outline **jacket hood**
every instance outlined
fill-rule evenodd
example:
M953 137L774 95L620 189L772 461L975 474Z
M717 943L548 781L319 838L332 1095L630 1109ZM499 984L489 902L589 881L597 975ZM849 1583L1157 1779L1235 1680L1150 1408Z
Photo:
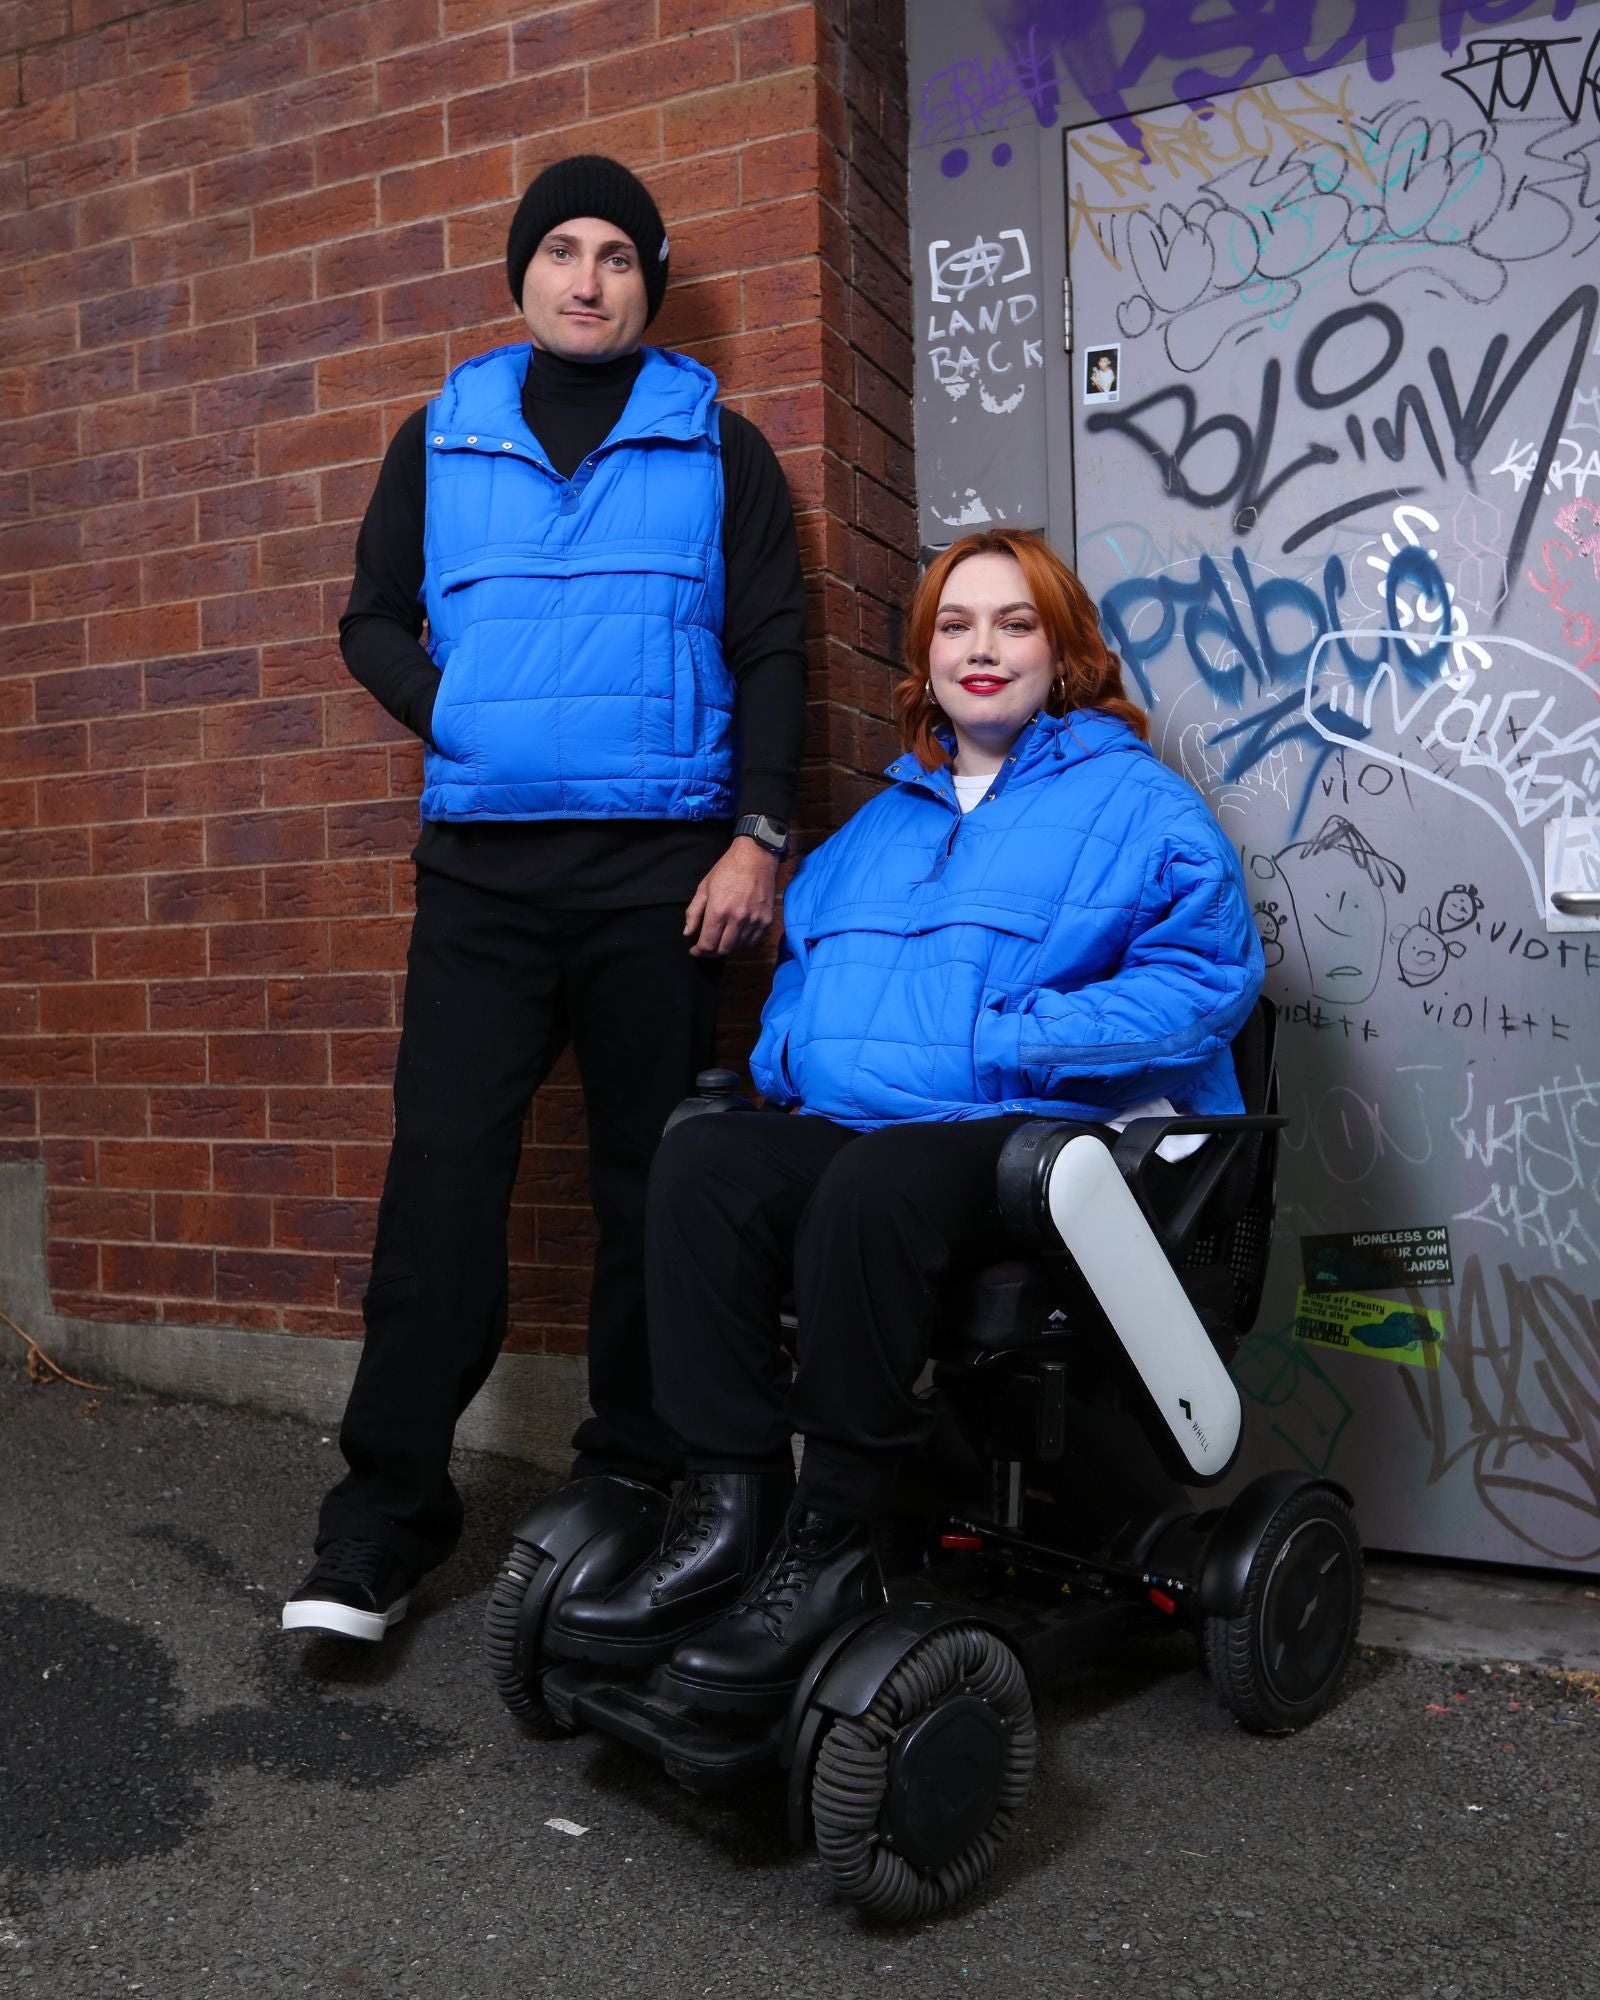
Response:
M1149 758L1154 754L1125 722L1100 710L1083 709L1058 717L1040 712L1016 740L1012 753L1017 762L1004 773L1006 783L1020 782L1101 756L1129 754ZM921 783L941 792L953 791L948 766L930 773L915 756L907 752L886 768L886 776L903 783ZM947 747L953 748L953 740L946 737Z

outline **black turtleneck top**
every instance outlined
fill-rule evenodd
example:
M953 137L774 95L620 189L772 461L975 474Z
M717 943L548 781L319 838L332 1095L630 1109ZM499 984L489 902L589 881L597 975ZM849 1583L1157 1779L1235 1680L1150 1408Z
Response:
M791 818L804 733L804 587L788 489L772 449L753 424L724 408L720 416L725 496L726 608L722 652L737 685L738 812ZM728 845L730 821L577 820L424 822L413 859L434 872L559 908L605 908L687 900ZM351 595L339 628L342 654L352 675L400 722L426 740L440 675L421 644L426 410L418 410L401 425L389 446L359 534ZM534 349L523 389L523 416L557 472L567 478L616 426L642 362L638 352L604 364L573 363Z

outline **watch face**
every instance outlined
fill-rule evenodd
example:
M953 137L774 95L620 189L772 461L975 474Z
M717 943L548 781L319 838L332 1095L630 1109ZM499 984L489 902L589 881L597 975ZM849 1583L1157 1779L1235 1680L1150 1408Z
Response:
M787 843L788 830L786 826L763 815L750 815L740 820L736 825L735 833L742 833L753 839L768 852L781 857Z

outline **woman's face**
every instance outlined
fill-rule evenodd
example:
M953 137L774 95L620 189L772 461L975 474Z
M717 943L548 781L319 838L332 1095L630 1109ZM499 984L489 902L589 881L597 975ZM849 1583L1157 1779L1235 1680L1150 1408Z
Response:
M929 676L934 701L949 720L957 740L957 768L966 776L995 770L1028 721L1045 703L1060 663L1031 598L1023 570L1013 556L989 552L968 557L950 572L941 598L929 654Z

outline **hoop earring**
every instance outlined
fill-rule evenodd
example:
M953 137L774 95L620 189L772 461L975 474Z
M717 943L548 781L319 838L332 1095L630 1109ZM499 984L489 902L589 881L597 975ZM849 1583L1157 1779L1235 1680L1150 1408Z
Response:
M1067 685L1064 676L1057 676L1052 683L1051 693L1064 710L1066 705L1067 697Z

